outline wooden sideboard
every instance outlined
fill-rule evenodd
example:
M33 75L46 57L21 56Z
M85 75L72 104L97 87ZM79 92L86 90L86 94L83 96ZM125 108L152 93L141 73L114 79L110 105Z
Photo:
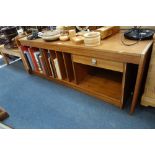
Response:
M147 73L147 78L145 86L144 93L142 97L141 104L145 106L150 106L155 107L155 42L153 45L152 55L151 53L151 59L149 64L148 75ZM155 41L155 35L154 37L154 43Z
M45 56L44 59L47 65L47 52L50 52L50 56L52 59L57 58L60 69L62 76L62 80L48 76L44 74L39 73L33 70L27 65L26 70L30 73L32 73L51 80L56 81L63 84L79 90L85 93L92 95L105 101L113 104L121 108L122 108L127 99L129 95L133 92L133 97L130 112L133 113L138 100L141 90L145 72L147 69L147 65L152 49L153 40L145 41L140 41L136 44L132 46L126 46L121 43L121 38L124 33L120 32L116 34L105 39L101 41L101 45L94 47L87 47L83 44L79 45L76 45L70 41L63 42L61 41L46 42L41 39L32 40L28 40L25 38L19 39L21 46L38 48L41 49ZM24 63L26 61L24 57L23 51L21 51L22 57L24 59Z

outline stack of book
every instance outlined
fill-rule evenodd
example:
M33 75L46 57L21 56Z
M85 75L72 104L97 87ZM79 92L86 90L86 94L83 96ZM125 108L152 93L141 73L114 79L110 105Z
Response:
M49 61L51 71L54 78L62 79L61 71L60 70L59 63L57 58L52 59L50 55L50 53L48 50L48 63Z
M61 71L60 70L59 63L57 58L53 59L51 58L50 53L49 51L42 51L41 49L33 48L29 48L25 46L21 46L21 50L23 51L25 58L27 61L29 66L32 70L42 74L44 74L48 76L51 76L55 78L62 79Z

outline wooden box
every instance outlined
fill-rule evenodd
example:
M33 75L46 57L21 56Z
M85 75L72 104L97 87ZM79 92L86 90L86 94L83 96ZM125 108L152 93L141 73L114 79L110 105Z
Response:
M99 31L101 35L101 39L103 39L118 32L119 32L120 28L119 26L106 26L102 27L96 30L98 33Z

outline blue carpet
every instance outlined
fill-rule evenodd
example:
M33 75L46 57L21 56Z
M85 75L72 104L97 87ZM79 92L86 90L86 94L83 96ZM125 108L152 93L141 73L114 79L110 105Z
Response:
M0 58L0 66L4 65L5 63L3 59L4 58Z
M0 69L0 106L6 109L11 116L3 122L14 128L95 128L93 129L100 128L155 128L155 108L146 108L139 106L135 112L132 116L128 114L129 110L129 106L126 106L124 110L120 110L120 109L112 105L105 103L102 101L93 97L87 95L75 90L59 84L40 78L34 75L27 74L23 67L22 62L18 60L18 62Z

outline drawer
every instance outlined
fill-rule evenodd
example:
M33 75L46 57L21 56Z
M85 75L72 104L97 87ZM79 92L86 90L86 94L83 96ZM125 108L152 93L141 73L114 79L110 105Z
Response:
M73 53L72 58L73 62L79 63L92 66L102 68L111 70L121 72L123 72L123 63L110 61L102 59L90 57L85 56L75 55Z

